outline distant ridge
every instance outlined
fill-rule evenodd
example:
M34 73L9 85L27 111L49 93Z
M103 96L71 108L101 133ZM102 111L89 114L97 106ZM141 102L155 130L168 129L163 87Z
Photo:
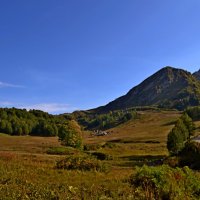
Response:
M193 73L193 75L196 79L200 80L200 68L197 72Z
M120 97L104 106L99 107L95 109L89 110L94 112L101 113L107 112L115 110L124 109L137 106L154 106L162 108L174 108L179 110L183 110L185 108L189 106L193 106L200 105L200 71L193 74L182 69L173 68L173 67L168 66L161 69L157 72L143 81L143 82L138 85L134 87L125 95Z

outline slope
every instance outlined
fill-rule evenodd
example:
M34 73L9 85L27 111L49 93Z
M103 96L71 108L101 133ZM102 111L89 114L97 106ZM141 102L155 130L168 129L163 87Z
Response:
M191 73L184 70L170 67L165 67L160 70L145 80L137 86L133 88L125 95L120 97L104 106L102 106L92 110L94 112L100 113L115 110L119 110L139 106L154 106L164 108L174 108L182 110L188 106L194 106L200 104L200 83Z

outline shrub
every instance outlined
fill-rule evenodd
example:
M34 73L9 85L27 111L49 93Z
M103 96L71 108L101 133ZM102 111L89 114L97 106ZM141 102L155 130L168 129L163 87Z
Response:
M199 199L200 191L200 180L193 171L186 167L182 168L184 169L178 168L171 168L166 165L156 167L149 167L145 166L136 169L136 173L130 177L130 183L135 189L135 198L144 199L189 199Z
M187 143L186 143L185 147L180 154L180 165L183 166L187 165L194 169L198 169L199 171L200 167L200 143L196 142L189 142Z
M99 144L85 144L84 147L84 151L95 151L101 148L102 146Z
M169 165L169 166L174 168L179 166L179 158L176 156L172 156L174 157L169 157L164 160L164 164Z
M111 142L107 142L101 147L106 148L110 148L111 149L116 147L118 146L114 143Z
M76 170L87 171L96 171L105 172L107 169L107 165L96 159L90 156L81 155L78 155L74 156L70 156L57 162L56 167L58 169Z

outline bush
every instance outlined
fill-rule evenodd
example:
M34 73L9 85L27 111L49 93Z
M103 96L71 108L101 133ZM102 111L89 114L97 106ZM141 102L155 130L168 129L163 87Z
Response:
M107 165L96 159L90 156L81 155L78 155L74 156L70 156L57 162L56 167L58 169L76 170L87 171L96 171L105 172L107 169Z
M104 148L108 148L113 149L111 148L116 148L118 146L114 143L110 142L106 142L102 147Z
M102 147L101 144L87 144L85 145L84 146L84 151L95 151L101 148Z
M167 165L169 165L169 166L174 168L179 166L179 158L175 156L171 157L167 157L169 158L165 159L163 163Z
M180 165L183 166L187 165L194 169L198 169L199 171L200 167L200 143L196 142L189 142L187 143L186 143L185 147L180 154Z
M195 199L199 199L200 191L200 180L196 174L191 170L187 167L182 168L172 168L166 165L156 167L149 167L145 166L136 169L136 173L130 177L130 183L135 189L135 198L144 199L191 199L191 200Z

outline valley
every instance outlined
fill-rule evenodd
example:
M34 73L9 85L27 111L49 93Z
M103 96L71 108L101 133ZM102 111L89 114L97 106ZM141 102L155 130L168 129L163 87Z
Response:
M4 199L15 198L26 199L47 199L51 198L64 199L89 199L99 199L108 196L114 199L134 199L134 189L125 181L130 175L134 173L136 166L148 165L163 158L168 155L166 144L167 135L173 126L174 121L180 116L180 112L174 111L142 111L140 119L132 120L113 128L109 130L111 133L105 136L92 136L91 132L85 131L83 138L83 145L89 148L83 152L69 147L62 147L57 137L18 136L11 136L4 134L0 134L0 175L1 179L0 184L0 196L4 196ZM109 156L109 159L100 161L108 165L108 169L104 172L68 170L59 170L55 168L56 162L68 155L84 154L88 152L97 152ZM66 152L62 155L58 155L57 152L48 154L49 150L57 148L66 148Z

